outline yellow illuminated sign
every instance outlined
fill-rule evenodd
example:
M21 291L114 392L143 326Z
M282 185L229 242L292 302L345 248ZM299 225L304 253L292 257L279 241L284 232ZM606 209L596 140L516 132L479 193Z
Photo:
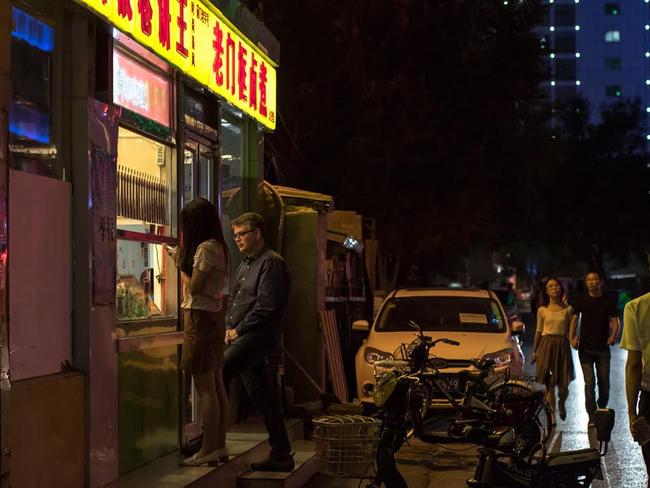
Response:
M276 72L274 63L258 48L242 35L212 3L196 0L77 0L102 16L115 27L131 36L166 60L270 129L274 129L276 124Z

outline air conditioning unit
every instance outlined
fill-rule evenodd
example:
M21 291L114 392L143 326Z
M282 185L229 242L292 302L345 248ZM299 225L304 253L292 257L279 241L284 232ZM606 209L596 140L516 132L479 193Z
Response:
M164 166L166 162L165 159L165 146L159 145L157 148L157 156L156 161L159 166Z

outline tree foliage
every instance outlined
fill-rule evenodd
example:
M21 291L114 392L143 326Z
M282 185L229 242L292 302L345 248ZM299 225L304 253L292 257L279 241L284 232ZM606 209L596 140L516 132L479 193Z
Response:
M399 254L443 272L477 246L495 250L515 240L547 244L557 250L573 246L576 256L589 255L594 241L602 249L614 244L615 235L636 222L625 199L611 201L613 180L618 190L639 186L639 113L630 105L606 110L599 126L589 126L585 107L557 113L561 129L554 138L538 87L544 76L539 38L532 31L543 12L538 1L436 0L351 0L344 2L264 0L252 3L280 40L282 48L278 101L280 118L276 132L267 138L267 167L276 181L334 195L337 209L353 209L377 220L382 242ZM636 192L633 205L645 204L638 197Z

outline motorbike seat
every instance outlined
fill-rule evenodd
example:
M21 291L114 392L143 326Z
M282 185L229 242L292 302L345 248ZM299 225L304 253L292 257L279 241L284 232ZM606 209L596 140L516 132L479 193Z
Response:
M591 448L586 448L584 449L551 453L546 456L545 464L549 467L557 467L599 461L600 457L600 454L597 449Z

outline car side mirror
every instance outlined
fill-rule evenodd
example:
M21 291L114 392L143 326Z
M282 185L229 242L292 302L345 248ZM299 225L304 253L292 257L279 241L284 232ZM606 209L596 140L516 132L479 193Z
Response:
M368 332L370 329L370 325L368 321L366 320L357 320L352 323L352 330Z
M513 334L517 335L522 334L525 332L525 324L521 321L516 320L512 322L511 326L511 330Z

